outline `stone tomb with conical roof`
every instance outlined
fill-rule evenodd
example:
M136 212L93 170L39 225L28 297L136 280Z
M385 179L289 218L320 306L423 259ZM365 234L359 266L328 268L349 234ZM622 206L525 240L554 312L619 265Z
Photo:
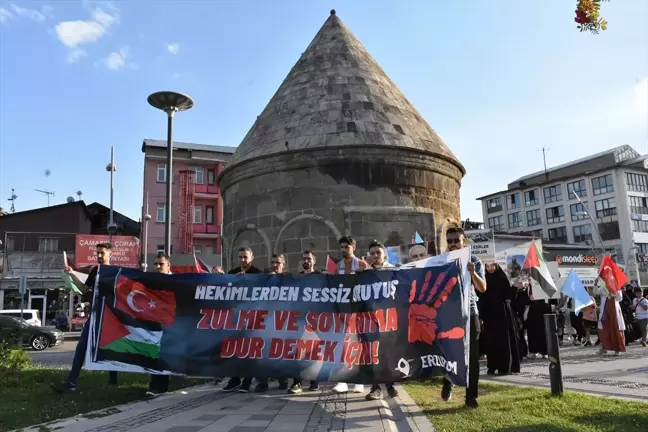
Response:
M445 224L459 220L460 182L466 171L453 154L335 13L331 14L242 141L219 180L224 202L224 257L227 264L235 262L239 246L250 246L255 253L257 266L266 266L272 253L279 252L286 254L289 271L296 272L301 251L307 249L315 252L321 268L327 254L338 257L338 237L349 234L358 240L358 256L364 255L370 242L375 239L390 245L409 244L415 231L439 244Z

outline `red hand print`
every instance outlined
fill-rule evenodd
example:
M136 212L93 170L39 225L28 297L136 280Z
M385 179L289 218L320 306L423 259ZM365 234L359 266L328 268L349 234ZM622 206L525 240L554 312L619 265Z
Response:
M433 344L436 339L460 339L464 337L465 333L464 329L460 327L456 327L448 331L437 332L438 328L436 321L437 315L437 309L445 302L452 291L457 284L457 277L452 277L448 279L440 293L436 296L447 276L447 272L440 273L431 286L432 272L431 270L426 273L421 289L417 290L417 280L412 281L409 298L410 305L409 314L408 340L410 343L417 342L424 342L428 344Z

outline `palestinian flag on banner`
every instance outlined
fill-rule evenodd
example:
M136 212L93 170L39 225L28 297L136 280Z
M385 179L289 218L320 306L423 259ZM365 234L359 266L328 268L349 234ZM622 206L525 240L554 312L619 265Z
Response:
M535 241L531 241L530 247L523 264L522 271L525 271L532 279L536 281L547 295L550 299L558 291L552 278L549 270L541 254L538 250Z
M116 361L155 370L160 370L160 361L161 343L163 331L161 325L154 323L149 323L136 320L119 310L104 304L101 315L97 361Z
M85 283L92 268L92 266L88 266L80 268L76 268L74 264L68 261L66 252L64 250L63 254L63 258L64 266L68 266L73 269L73 273L80 281ZM78 294L82 294L73 282L71 277L67 274L62 272L62 278L66 285L68 289Z
M337 272L337 263L334 259L327 255L326 264L326 272L329 274L336 274Z

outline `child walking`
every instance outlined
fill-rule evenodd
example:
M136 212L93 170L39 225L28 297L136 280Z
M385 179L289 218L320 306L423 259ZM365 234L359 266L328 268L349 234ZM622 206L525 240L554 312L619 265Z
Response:
M641 331L642 338L641 343L644 347L648 346L647 334L648 320L648 299L645 298L641 288L639 287L634 288L635 298L633 301L633 308L638 325Z

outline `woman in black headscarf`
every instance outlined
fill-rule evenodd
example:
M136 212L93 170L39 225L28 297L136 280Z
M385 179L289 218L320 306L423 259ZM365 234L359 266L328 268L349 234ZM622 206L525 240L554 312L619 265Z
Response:
M487 349L487 362L488 374L495 374L506 375L520 372L520 365L518 341L519 334L516 318L510 302L515 298L516 290L510 283L504 271L496 264L489 264L486 268L486 280L488 289L480 299L480 314L484 324L484 331L487 335L486 339Z

